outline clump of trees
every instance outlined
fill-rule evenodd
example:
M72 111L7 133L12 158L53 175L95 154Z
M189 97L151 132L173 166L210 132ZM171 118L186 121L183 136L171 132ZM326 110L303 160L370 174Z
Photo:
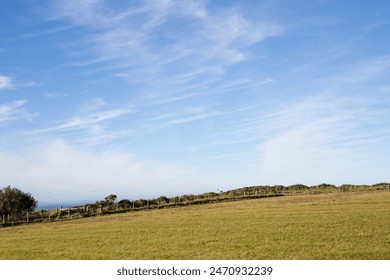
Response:
M6 215L14 219L18 219L22 216L28 211L33 211L38 206L38 202L30 193L26 193L17 188L9 186L0 190L0 216Z

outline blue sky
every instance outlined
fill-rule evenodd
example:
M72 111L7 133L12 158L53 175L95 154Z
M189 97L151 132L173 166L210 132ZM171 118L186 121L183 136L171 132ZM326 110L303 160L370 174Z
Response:
M99 200L113 192L121 198L153 197L223 190L252 185L301 183L311 185L325 182L340 185L344 183L371 184L389 180L390 167L390 2L386 0L360 1L305 0L287 1L270 0L260 1L116 1L92 0L40 1L17 0L1 2L0 11L0 184L16 186L31 193L40 201Z

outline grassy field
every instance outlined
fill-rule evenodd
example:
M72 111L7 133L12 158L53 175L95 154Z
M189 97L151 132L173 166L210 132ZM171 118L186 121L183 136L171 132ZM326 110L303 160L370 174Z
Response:
M268 198L166 209L104 216L69 221L37 224L4 228L0 228L0 259L230 259L390 259L390 191L373 191L369 192L345 193Z

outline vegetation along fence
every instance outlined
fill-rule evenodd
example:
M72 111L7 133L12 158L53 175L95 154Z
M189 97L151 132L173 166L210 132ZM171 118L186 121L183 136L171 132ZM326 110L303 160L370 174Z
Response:
M67 208L62 208L48 210L32 211L27 211L14 216L7 214L2 214L0 227L41 222L50 222L75 219L107 214L165 208L172 207L179 207L200 204L228 201L269 197L280 196L303 195L303 194L310 195L329 193L367 191L390 190L390 183L381 183L373 185L354 185L346 184L338 187L328 184L323 184L309 187L301 184L297 184L286 187L281 185L271 186L257 186L245 187L228 191L211 192L198 195L186 195L171 197L162 196L156 199L140 199L131 201L127 199L116 202L116 195L110 195L103 200L92 204Z

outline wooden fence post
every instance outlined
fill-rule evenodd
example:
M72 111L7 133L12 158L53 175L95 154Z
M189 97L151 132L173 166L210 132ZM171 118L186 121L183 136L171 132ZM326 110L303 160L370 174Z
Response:
M68 219L70 219L70 208L68 208Z
M5 214L3 214L3 224L5 224L6 223Z
M27 210L26 215L26 220L28 224L29 222L29 214Z

